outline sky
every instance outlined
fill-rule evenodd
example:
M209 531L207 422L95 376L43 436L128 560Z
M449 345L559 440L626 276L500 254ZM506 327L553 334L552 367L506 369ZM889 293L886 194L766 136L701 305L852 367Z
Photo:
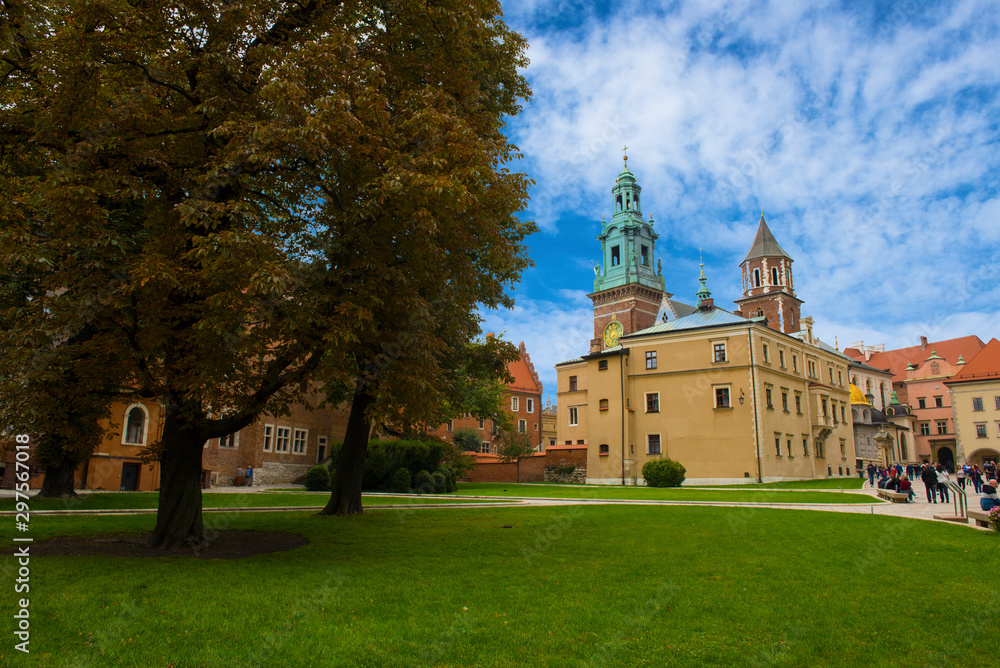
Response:
M514 310L484 312L483 329L525 346L544 386L544 395L555 403L555 364L585 354L594 335L590 294L600 253L600 220L612 213L611 187L622 166L623 146L628 146L628 165L642 188L643 215L653 215L667 289L679 302L694 303L701 254L715 305L732 310L741 294L740 263L751 246L762 211L779 244L792 258L795 290L820 339L841 347L859 341L893 348L972 334L986 341L1000 332L1000 17L995 0L871 2L774 1L576 2L569 0L502 0L507 24L528 38L530 64L524 72L534 96L508 124L508 133L525 157L513 167L535 180L526 216L541 228L529 241L533 266L514 290Z

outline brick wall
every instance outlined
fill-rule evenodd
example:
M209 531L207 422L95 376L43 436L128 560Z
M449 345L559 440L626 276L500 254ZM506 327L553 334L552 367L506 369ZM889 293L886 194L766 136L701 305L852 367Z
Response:
M477 463L475 470L470 473L468 480L472 482L498 482L505 483L528 482L543 482L545 478L545 456L537 455L523 460L518 463L504 463L500 462L490 463Z

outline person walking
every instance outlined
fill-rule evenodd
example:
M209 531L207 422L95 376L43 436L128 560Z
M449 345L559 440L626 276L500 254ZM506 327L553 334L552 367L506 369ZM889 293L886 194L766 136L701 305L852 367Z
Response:
M996 471L996 465L993 460L989 460L983 467L984 477L986 480L995 479L997 478Z
M971 476L975 492L975 493L980 494L983 482L983 477L982 472L977 465L974 464L972 467Z
M950 479L948 473L940 463L938 463L935 468L938 485L938 490L944 503L948 503L950 501L950 497L948 491L947 483Z
M938 482L936 472L930 465L925 463L922 468L921 475L921 479L925 486L928 503L937 503L936 496Z
M964 492L965 487L967 470L966 472L967 467L963 465L963 466L957 468L955 474L957 483L961 488Z
M867 467L867 471L869 479L869 483L872 488L876 487L874 479L875 478L876 468L873 463L869 463Z

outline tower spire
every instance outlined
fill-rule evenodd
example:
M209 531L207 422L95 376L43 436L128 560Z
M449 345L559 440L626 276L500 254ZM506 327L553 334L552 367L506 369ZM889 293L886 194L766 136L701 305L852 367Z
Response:
M703 258L700 254L700 265L699 263L700 273L699 281L701 286L696 294L698 301L698 308L705 310L712 308L714 306L714 302L711 298L711 293L707 287L707 279L704 270L704 265Z

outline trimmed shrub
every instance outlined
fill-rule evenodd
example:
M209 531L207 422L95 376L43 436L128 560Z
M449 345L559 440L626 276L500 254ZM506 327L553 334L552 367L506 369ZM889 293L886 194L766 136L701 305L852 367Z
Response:
M445 475L439 471L436 471L432 476L434 483L434 489L435 493L440 494L445 493L447 489L447 479Z
M410 491L411 481L411 475L408 469L404 468L398 468L393 477L393 491L400 493L406 493Z
M305 485L308 491L322 491L330 489L330 476L326 468L321 465L316 465L308 470L305 477Z
M415 491L419 493L433 493L435 490L435 484L433 476L427 470L420 470L413 479L413 486Z
M645 463L642 468L642 474L646 485L652 487L679 487L685 478L686 470L680 463L665 457L664 459L652 460Z
M446 482L445 492L450 493L456 491L457 488L456 475L453 469L446 465L443 465L437 470L445 476Z

